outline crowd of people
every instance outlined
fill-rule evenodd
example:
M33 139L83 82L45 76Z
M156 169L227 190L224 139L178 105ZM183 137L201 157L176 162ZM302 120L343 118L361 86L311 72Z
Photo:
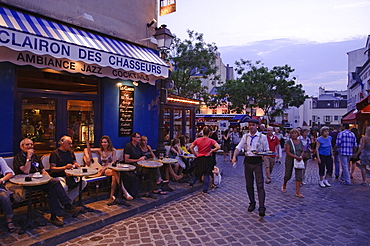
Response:
M284 135L279 128L266 127L257 120L251 118L248 123L248 130L244 135L236 129L222 131L220 139L217 133L206 126L191 144L188 136L182 135L172 140L167 157L178 160L172 165L164 165L160 168L148 168L138 165L139 161L148 160L157 158L148 142L148 138L136 132L131 135L130 140L125 146L123 160L117 160L116 151L109 136L102 136L98 148L87 147L84 151L84 162L86 166L90 166L98 169L97 177L103 175L112 177L110 199L115 201L117 190L121 189L124 199L133 200L138 195L138 185L132 185L139 176L146 178L149 182L149 191L154 194L165 195L169 191L175 190L170 184L170 180L177 182L188 182L191 187L198 181L203 181L203 194L207 193L210 187L215 185L215 174L219 175L220 171L216 166L215 154L219 149L223 149L224 161L231 162L234 168L239 154L244 152L244 174L246 182L246 188L250 202L248 212L256 210L254 183L257 187L259 216L265 216L266 209L264 184L270 184L272 180L271 175L274 169L274 165L282 161L282 151L286 152L285 165L285 173L281 191L286 193L288 181L292 178L294 169L296 189L295 195L300 198L305 197L301 192L302 185L306 184L305 171L309 159L316 159L319 167L319 186L323 188L332 187L330 181L333 175L345 185L351 185L352 175L358 161L361 161L360 167L363 180L361 184L366 185L366 165L370 165L370 127L367 127L363 137L359 136L357 129L349 129L349 125L344 122L340 132L338 128L331 129L325 126L320 129L292 129ZM34 188L46 191L48 195L51 216L50 223L61 227L64 223L62 218L58 216L61 208L74 215L78 214L82 208L77 206L73 206L73 202L79 193L76 180L70 176L66 175L65 170L79 167L72 149L72 138L66 135L60 139L58 148L51 153L49 158L50 170L46 171L40 159L35 153L32 139L24 138L20 143L20 152L14 157L13 170L8 167L4 160L0 157L0 200L6 220L8 230L12 233L16 229L12 220L14 215L9 195L13 193L14 200L21 200L26 198L21 186L17 186L7 181L15 175L20 174L31 174L38 173L52 177L49 183ZM130 177L127 171L121 182L118 172L108 168L108 165L120 161L137 167ZM100 157L101 164L95 167L92 152ZM82 190L86 185L86 181L82 180ZM195 155L191 158L184 158L184 155ZM221 182L219 177L216 182Z

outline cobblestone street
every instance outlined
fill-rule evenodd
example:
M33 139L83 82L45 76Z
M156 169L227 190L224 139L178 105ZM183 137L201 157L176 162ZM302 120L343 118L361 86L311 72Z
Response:
M70 246L79 245L182 245L286 245L369 245L370 217L369 205L370 199L370 187L361 185L360 170L356 169L352 187L341 185L339 181L331 180L332 188L321 188L318 184L318 170L317 163L313 161L308 162L307 174L309 183L303 186L301 191L305 198L299 198L295 196L295 187L294 176L288 184L286 193L282 193L281 189L284 172L284 164L277 164L272 175L272 183L265 185L266 191L266 214L264 218L259 217L257 209L251 213L247 211L249 201L246 193L242 162L243 158L239 158L237 168L232 168L230 162L223 162L223 155L218 157L218 165L223 173L222 187L210 191L206 196L197 192L186 196L178 200L166 204L71 240L60 245Z

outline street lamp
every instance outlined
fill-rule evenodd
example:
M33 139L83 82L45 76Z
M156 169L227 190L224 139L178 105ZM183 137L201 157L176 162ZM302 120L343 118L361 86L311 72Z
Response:
M164 136L165 132L164 121L164 104L166 103L167 97L167 91L166 80L162 79L160 79L158 83L159 87L159 97L160 101L159 110L159 126L158 139L157 154L162 153L166 154L166 150L164 146ZM166 55L165 50L169 49L172 43L174 37L166 25L162 25L158 28L156 28L156 32L153 36L157 39L158 43L158 49L160 50L161 54L161 58L163 59L167 58L164 56Z

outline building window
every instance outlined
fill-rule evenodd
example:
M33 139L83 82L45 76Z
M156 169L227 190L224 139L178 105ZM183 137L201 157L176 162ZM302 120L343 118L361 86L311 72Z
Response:
M334 116L334 121L338 121L339 120L339 116L337 115Z
M222 114L227 114L228 113L227 109L222 109Z
M217 109L212 109L212 114L217 114Z
M312 117L312 121L315 122L319 121L318 120L318 116L314 115Z
M332 116L324 116L324 122L331 122L332 120Z
M315 108L317 108L317 102L315 101L312 102L312 107Z
M334 107L337 108L339 107L339 101L335 101L334 103Z

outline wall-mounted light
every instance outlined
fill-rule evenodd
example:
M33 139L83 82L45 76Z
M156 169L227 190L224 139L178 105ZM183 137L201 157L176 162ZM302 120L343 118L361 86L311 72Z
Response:
M157 39L152 36L151 37L138 40L134 41L136 42L139 42L149 40L151 43L158 44L158 43Z
M133 85L137 87L139 84L139 83L135 81L131 82L133 83Z
M116 85L117 87L121 87L122 85L121 81L120 83L119 81Z
M157 21L154 17L150 23L147 23L147 27L149 28L150 27L154 24L158 22Z
M76 17L72 17L68 19L71 23L72 22L77 19L81 18L94 22L94 20L93 16L87 13L85 13L81 15Z

